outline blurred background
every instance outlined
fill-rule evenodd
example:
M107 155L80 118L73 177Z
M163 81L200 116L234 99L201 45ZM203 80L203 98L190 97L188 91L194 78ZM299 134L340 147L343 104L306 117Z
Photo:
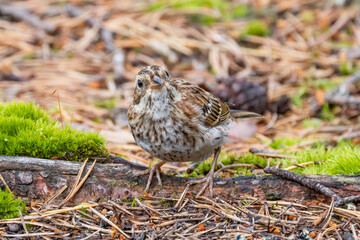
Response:
M2 1L0 3L0 101L21 100L35 102L51 112L54 118L60 119L59 102L61 108L62 120L79 129L100 131L107 139L110 150L131 160L147 165L150 156L134 145L132 137L127 128L127 107L132 100L134 77L142 67L155 64L166 66L173 77L180 77L196 83L228 103L234 108L258 112L266 116L266 120L259 122L241 122L232 127L230 140L225 147L226 152L240 154L252 147L279 149L285 146L294 150L308 146L315 142L330 144L346 138L358 144L360 134L359 117L360 101L359 74L360 48L360 1L343 0L235 0L231 1L211 0L180 0L130 1L101 0L97 1L53 0Z

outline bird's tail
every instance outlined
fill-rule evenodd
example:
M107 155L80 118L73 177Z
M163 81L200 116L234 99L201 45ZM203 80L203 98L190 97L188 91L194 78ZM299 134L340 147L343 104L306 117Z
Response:
M237 110L232 110L231 108L230 113L231 117L241 120L245 119L264 118L264 116L257 113L245 111Z

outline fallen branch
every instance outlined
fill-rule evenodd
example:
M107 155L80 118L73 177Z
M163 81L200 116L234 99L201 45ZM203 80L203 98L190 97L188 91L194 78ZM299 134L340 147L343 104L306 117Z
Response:
M334 205L334 206L338 206L347 203L360 201L360 195L347 197L343 198L334 192L329 188L320 183L302 175L300 175L281 169L270 167L266 167L265 169L264 167L264 172L273 174L274 175L297 182L309 188L321 193L330 198L335 200Z
M79 170L84 163L76 162L20 157L0 156L0 171L6 182L15 195L36 200L49 199L65 186L71 186L75 183ZM97 199L105 196L109 199L123 199L127 197L141 197L147 182L147 176L134 176L139 172L148 168L131 163L119 157L111 156L111 160L118 164L104 164L96 163L90 175L84 184L68 203L79 203ZM263 175L241 176L234 178L216 178L214 184L214 196L229 199L246 194L262 199L276 196L277 199L294 199L298 201L302 199L325 201L324 195L309 190L309 188L290 180L275 176ZM341 197L360 195L360 176L334 176L316 175L306 178L327 187ZM175 192L179 197L190 179L162 174L163 188L153 183L150 190L154 196L172 198ZM71 188L67 188L53 201L59 203L69 195ZM195 195L203 185L199 184L190 187L189 192ZM91 163L87 163L83 172L89 171Z

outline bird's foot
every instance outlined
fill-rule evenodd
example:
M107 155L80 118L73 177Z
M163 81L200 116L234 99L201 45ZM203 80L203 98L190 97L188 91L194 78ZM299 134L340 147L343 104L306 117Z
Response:
M149 176L146 188L145 189L145 193L148 193L152 180L154 174L155 172L158 182L158 183L162 188L162 183L160 175L161 171L161 166L165 164L166 163L165 161L161 161L153 166L151 168L141 172L135 175L138 176L149 174Z
M201 189L196 196L196 198L200 197L205 191L208 187L209 189L211 199L213 196L213 188L214 172L210 171L207 175L207 176L201 179L197 180L193 180L189 182L188 181L188 185L192 185L202 183L204 183L203 187Z

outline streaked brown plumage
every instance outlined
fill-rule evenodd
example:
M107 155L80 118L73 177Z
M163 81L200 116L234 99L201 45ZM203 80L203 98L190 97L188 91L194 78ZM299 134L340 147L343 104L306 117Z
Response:
M159 172L160 167L166 162L200 162L209 158L214 152L215 154L212 167L206 178L194 182L205 182L203 189L197 195L201 195L208 186L212 196L212 188L213 176L217 158L223 142L226 138L228 133L228 127L231 121L229 107L212 94L193 84L184 80L171 78L169 74L163 67L157 66L148 66L140 71L136 77L133 103L129 107L128 112L129 128L139 146L148 152L153 156L163 161L151 168L148 184L145 190L147 192L149 189L153 174L156 173L160 184L161 182ZM252 118L261 116L254 113L244 112L237 112L240 117Z

